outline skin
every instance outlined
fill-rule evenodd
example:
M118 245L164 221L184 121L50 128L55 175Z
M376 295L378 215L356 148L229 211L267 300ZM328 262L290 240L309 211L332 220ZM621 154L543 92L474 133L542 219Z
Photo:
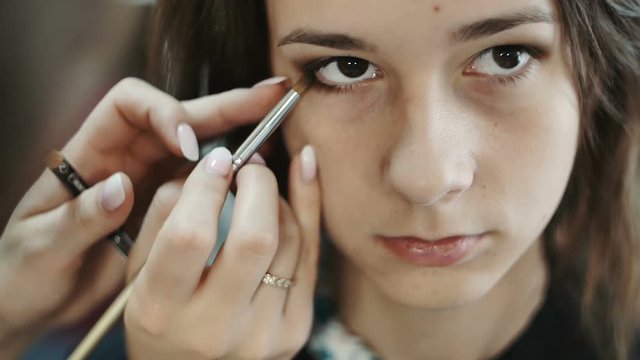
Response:
M302 76L305 63L322 57L355 56L377 65L381 75L340 93L312 88L283 127L283 136L290 153L295 153L305 144L312 144L317 150L325 226L342 256L341 290L338 295L341 320L384 358L423 359L474 359L494 357L522 332L543 301L547 278L540 236L560 202L574 163L579 131L579 114L569 66L563 55L560 27L556 21L531 23L467 41L451 40L456 29L474 22L536 8L555 15L552 1L521 0L449 1L351 1L329 0L307 1L281 0L268 2L273 72L295 78ZM447 267L414 265L394 255L377 240L377 236L412 236L429 239L468 234L484 234L465 260ZM521 44L542 48L544 55L531 61L527 73L514 81L500 82L494 77L468 70L475 57L488 47ZM369 43L369 49L338 49L306 43L279 44L284 37L298 29L324 33L341 33Z
M0 238L0 286L5 292L0 302L0 358L16 358L45 331L58 327L71 325L83 319L112 296L124 282L126 262L112 245L102 239L122 225L131 213L136 191L136 203L144 208L148 206L139 196L143 189L150 190L152 181L182 175L187 161L178 159L183 155L177 133L178 126L190 125L202 138L222 133L238 125L250 123L264 114L282 95L284 89L279 85L236 90L191 101L181 102L137 79L125 79L109 91L61 151L68 160L92 187L75 198L69 194L58 179L48 170L35 182L14 211ZM146 217L145 223L130 256L130 272L138 270L157 234L156 225L169 215L162 212L182 185L171 182L161 188ZM106 178L120 172L123 193L117 206L105 208L103 200ZM166 174L159 172L161 168L169 169ZM160 288L166 280L157 283ZM201 268L195 279L203 273Z
M349 92L332 93L313 86L284 126L282 134L292 157L288 203L279 198L275 175L256 158L236 175L237 197L226 244L210 268L205 263L215 244L220 209L231 184L229 153L220 149L200 161L186 179L172 180L159 189L149 207L128 264L129 279L138 273L124 314L129 357L136 359L291 358L305 343L311 328L313 292L316 280L321 202L325 225L343 257L339 298L340 316L346 325L386 359L482 359L497 356L525 327L543 300L547 280L540 236L562 197L574 160L578 136L577 101L561 46L559 26L553 23L527 24L471 41L452 41L452 32L466 24L535 6L553 13L551 2L517 0L457 1L448 3L320 0L310 1L267 1L274 74L300 78L303 63L325 56L353 55L375 63L380 75ZM0 344L20 343L2 354L13 357L27 341L24 336L80 317L117 287L122 269L99 292L79 280L79 260L94 264L88 250L124 221L131 209L134 189L147 188L157 164L181 153L175 130L179 123L191 124L200 138L214 135L262 117L282 95L284 87L272 84L181 102L135 80L127 80L108 93L62 152L96 186L75 199L65 196L58 181L46 171L16 209L0 240L0 279L13 295L0 303ZM420 266L404 261L381 246L376 236L414 236L432 240L460 234L482 234L482 239L463 261L449 266ZM525 74L507 82L479 73L478 55L490 46L523 44L544 49ZM278 45L281 38L301 27L322 32L338 32L367 41L369 48L345 51L304 44ZM124 172L125 201L109 213L99 206L101 180L116 172ZM295 281L287 291L260 283L266 271ZM92 295L83 304L70 304L64 300L81 292ZM309 143L315 151L298 153ZM26 296L44 290L48 296ZM30 264L40 264L38 274Z

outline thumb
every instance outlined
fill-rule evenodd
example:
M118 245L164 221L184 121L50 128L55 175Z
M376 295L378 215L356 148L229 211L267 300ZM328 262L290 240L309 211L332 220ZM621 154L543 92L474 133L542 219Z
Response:
M88 189L75 198L47 212L33 217L28 221L34 223L39 228L48 231L48 235L41 238L48 238L56 248L73 257L85 251L98 241L103 239L122 225L132 209L134 197L132 184L129 178L123 173L118 172Z

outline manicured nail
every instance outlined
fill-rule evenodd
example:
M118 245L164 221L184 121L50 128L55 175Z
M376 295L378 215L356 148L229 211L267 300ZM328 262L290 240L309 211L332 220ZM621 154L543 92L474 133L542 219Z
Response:
M232 159L232 155L228 149L224 147L217 147L212 150L207 156L205 168L209 173L225 177L230 173Z
M275 77L269 78L265 80L259 82L252 87L255 87L274 85L279 84L287 80L287 77L283 76L277 76Z
M310 145L306 145L302 150L300 154L301 164L301 173L303 180L308 182L312 181L316 178L317 168L317 163L314 148Z
M266 165L266 163L263 157L257 152L251 156L251 157L248 162L249 163L257 164Z
M100 203L103 208L109 211L113 211L122 205L126 197L126 195L122 179L122 173L116 173L107 179L103 185L101 191Z
M183 123L178 126L177 131L177 135L180 147L183 154L186 159L193 161L197 161L199 157L199 148L196 136L191 126Z

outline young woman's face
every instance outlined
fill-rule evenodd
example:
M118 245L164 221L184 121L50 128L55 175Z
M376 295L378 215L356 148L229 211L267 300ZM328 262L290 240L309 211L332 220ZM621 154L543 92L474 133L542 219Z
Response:
M381 291L400 303L428 308L446 307L472 301L484 295L536 244L563 196L575 157L579 128L578 103L564 55L557 12L551 0L374 1L370 0L267 0L274 73L296 79L309 70L318 80L282 128L287 149L292 153L311 143L317 151L326 229L345 258Z

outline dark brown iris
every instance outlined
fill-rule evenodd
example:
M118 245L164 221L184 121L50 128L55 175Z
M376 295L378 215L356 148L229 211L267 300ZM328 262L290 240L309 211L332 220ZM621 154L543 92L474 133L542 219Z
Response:
M512 69L516 67L520 64L522 52L521 48L510 46L504 46L493 49L493 59L501 68L508 69Z
M340 72L347 77L352 78L356 78L361 76L365 74L369 66L369 62L361 59L350 57L344 57L336 60L337 65Z

